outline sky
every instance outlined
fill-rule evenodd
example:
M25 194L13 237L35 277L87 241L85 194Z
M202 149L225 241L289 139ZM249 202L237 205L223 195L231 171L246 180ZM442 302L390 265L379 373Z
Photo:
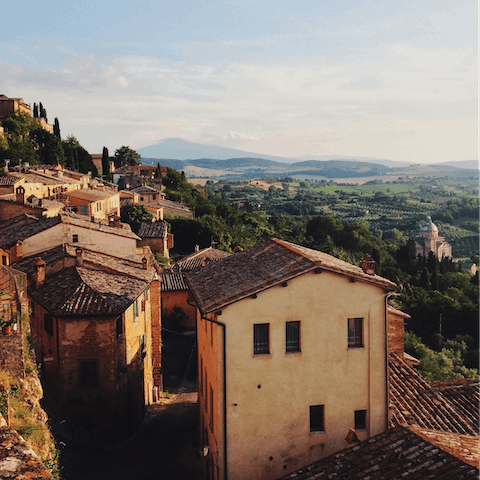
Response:
M2 4L2 29L0 35L0 94L23 98L27 103L42 102L51 124L58 117L63 138L73 134L90 153L100 153L105 145L111 153L125 144L136 150L171 137L277 156L297 158L313 155L339 155L378 158L417 163L478 159L478 3L470 0L377 0L253 1L221 0L161 2L157 0L78 0L69 3L63 0L25 1Z

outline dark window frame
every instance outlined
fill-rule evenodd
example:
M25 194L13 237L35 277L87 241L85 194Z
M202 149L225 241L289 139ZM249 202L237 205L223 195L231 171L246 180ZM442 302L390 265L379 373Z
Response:
M79 242L79 238L78 234L72 234L72 243L77 243Z
M44 330L51 336L53 336L53 317L50 315L46 313L44 313Z
M348 348L360 348L364 346L363 323L363 318L358 317L354 318L348 318Z
M300 345L300 321L287 321L286 324L286 344L285 342L286 353L301 352Z
M356 410L354 413L354 418L355 430L366 430L367 428L367 410Z
M324 405L315 405L309 407L310 419L310 433L325 432L325 410Z
M79 382L80 386L85 387L98 387L98 360L79 360Z
M269 323L263 323L261 324L253 324L253 351L254 355L266 355L270 353L269 329L270 325Z

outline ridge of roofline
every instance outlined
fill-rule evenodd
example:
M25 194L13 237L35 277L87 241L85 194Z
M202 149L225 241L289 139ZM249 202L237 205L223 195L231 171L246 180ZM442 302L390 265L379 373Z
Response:
M270 240L297 255L299 255L308 260L315 263L318 268L319 268L348 276L354 277L358 280L363 280L366 282L375 284L393 290L397 290L397 285L389 280L378 275L370 275L363 272L346 271L340 267L331 266L326 264L320 260L312 260L300 250L290 245L290 243L276 238L271 238ZM338 260L355 267L359 267L339 259ZM319 252L332 257L333 258L337 258L320 251ZM305 249L309 247L301 247Z

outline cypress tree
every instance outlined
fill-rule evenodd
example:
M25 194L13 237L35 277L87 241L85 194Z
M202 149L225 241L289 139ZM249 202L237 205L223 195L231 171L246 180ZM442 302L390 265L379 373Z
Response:
M39 104L39 115L41 118L45 118L46 122L47 120L47 113L43 106L41 102Z
M106 147L103 147L102 156L102 175L106 178L107 182L111 180L110 167L110 162L108 150Z
M39 114L38 105L35 103L34 102L33 109L33 116L34 118L38 118Z
M53 132L56 137L61 140L60 128L58 118L55 118L54 123L54 127Z

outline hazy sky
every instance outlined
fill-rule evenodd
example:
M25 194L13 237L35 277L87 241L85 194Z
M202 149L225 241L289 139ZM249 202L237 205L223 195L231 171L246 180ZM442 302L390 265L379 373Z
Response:
M92 153L100 153L104 145L112 152L124 144L136 149L172 137L280 156L349 155L385 158L413 163L477 159L477 1L457 0L262 1L228 0L161 2L157 0L76 0L69 3L63 0L27 1L1 4L2 27L0 37L0 94L23 98L27 103L42 102L51 122L58 116L63 137L72 134Z

